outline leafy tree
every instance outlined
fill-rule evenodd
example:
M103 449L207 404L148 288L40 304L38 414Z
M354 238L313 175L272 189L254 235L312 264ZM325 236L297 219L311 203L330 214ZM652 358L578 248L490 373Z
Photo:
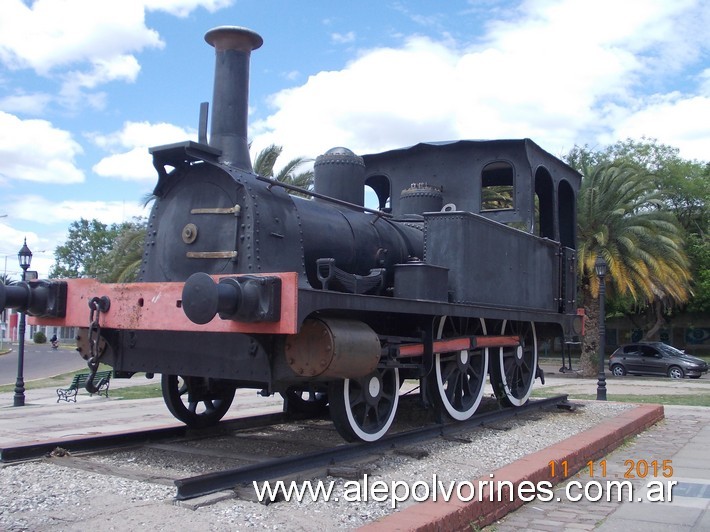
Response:
M662 201L653 181L647 173L632 165L603 163L582 168L583 179L578 198L578 262L582 301L589 319L582 349L582 369L586 375L595 375L597 366L599 309L598 294L599 282L594 270L594 262L600 253L608 263L607 285L610 295L629 296L635 301L646 303L665 301L673 303L682 303L688 300L690 279L687 256L684 251L683 232L672 213L660 209Z
M697 312L710 313L710 236L707 232L701 235L697 234L689 234L687 246L688 254L692 262L693 288L695 295L691 300L687 308L688 312Z
M592 167L615 162L624 162L653 173L664 167L668 161L678 157L678 149L667 145L659 144L656 140L643 137L640 142L630 138L597 150L586 145L582 147L575 146L564 158L569 164L578 169L586 167Z
M67 240L64 244L57 247L55 251L55 263L50 271L50 277L57 278L98 277L100 270L100 260L110 249L118 233L118 226L108 226L96 219L88 220L83 218L70 224Z
M64 244L57 247L55 251L55 262L50 272L50 277L57 278L65 278L88 277L103 279L107 277L109 271L114 266L105 258L113 248L122 233L132 228L133 221L120 224L107 225L95 219L89 220L83 218L70 224L67 240Z
M2 273L4 274L0 274L0 284L8 285L12 284L16 281L7 274Z
M661 143L654 139L643 138L639 141L628 139L616 143L601 150L595 151L588 146L573 148L565 158L570 165L577 169L605 164L627 164L647 173L654 184L661 200L658 207L673 212L679 222L688 233L702 234L708 232L710 220L710 163L686 160L680 157L678 149Z

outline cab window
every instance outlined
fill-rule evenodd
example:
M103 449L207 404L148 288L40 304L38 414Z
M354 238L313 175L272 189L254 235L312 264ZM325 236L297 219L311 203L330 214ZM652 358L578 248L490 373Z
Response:
M482 172L481 184L482 188L481 193L481 212L489 211L508 210L514 210L514 170L511 164L503 161L496 161L485 166Z

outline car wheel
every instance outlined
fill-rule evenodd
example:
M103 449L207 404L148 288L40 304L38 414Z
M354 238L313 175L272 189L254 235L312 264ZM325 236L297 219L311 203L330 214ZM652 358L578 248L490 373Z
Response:
M671 378L675 379L679 379L684 377L684 373L683 369L677 366L673 366L669 368L668 372L668 376Z
M623 376L627 373L624 367L618 364L616 364L612 366L611 371L614 376Z

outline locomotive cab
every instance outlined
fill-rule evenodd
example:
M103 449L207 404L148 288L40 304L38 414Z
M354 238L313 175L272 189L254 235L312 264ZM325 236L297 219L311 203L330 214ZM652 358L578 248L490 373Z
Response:
M362 187L369 186L375 192L380 207L389 204L395 217L425 212L412 213L401 193L420 183L440 192L444 210L476 213L497 222L504 223L538 236L560 242L566 247L575 248L575 197L582 177L573 169L544 151L530 139L519 140L461 141L417 144L411 147L363 156L366 169L361 182Z

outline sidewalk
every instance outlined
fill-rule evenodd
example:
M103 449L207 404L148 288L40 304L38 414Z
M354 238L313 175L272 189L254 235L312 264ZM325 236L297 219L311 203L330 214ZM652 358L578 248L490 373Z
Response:
M650 465L655 459L659 464L668 459L673 467L673 476L667 479L660 472L654 477L651 468L645 478L633 479L635 501L611 502L569 501L563 495L561 501L528 504L484 530L510 532L524 529L533 531L588 530L633 532L710 531L710 464L707 453L710 448L710 408L701 407L665 406L665 419L606 456L606 478L598 474L591 480L588 470L572 479L587 485L592 480L604 483L608 480L622 480L633 463L637 465L643 460ZM638 501L644 498L644 488L651 480L665 483L670 480L678 483L672 489L672 500L664 502ZM556 497L564 494L563 487L555 490ZM600 460L595 460L598 470ZM638 470L633 472L638 478Z
M710 447L710 408L665 406L665 418L638 436L632 437L617 450L594 459L597 469L593 478L585 470L555 488L555 497L561 501L531 502L488 526L486 530L504 532L523 529L546 531L568 530L635 531L691 531L710 530L710 464L707 451ZM58 402L55 389L27 390L25 407L12 407L12 393L0 393L0 447L8 447L16 444L140 429L180 425L168 411L161 398L134 400L116 400L120 387L154 383L158 381L139 378L127 380L117 379L111 381L111 391L108 398L79 393L76 403ZM677 482L672 491L672 500L668 502L608 502L570 501L565 496L564 485L575 480L583 486L608 480L622 480L630 459L634 464L670 461L673 468L672 478L662 478L660 468L657 477L648 469L644 477L633 480L635 498L644 497L644 485L653 480ZM536 466L545 469L553 453L579 453L584 447L602 452L609 444L610 434L634 422L614 418L603 424L609 426L606 433L601 425L542 451L510 465L506 472L517 475L517 481L523 480L524 471ZM687 394L710 393L710 376L695 380L615 378L607 375L607 394ZM422 502L393 515L402 518L385 526L387 530L448 529L461 517L462 503L436 507L438 521L429 521L432 509ZM546 374L546 385L535 388L562 393L596 394L597 380L581 378L574 373L559 374L559 368L548 364L543 367ZM255 390L240 390L227 417L237 417L282 411L281 396L258 397ZM606 477L597 472L603 457L606 461ZM660 410L650 405L636 410ZM484 523L468 522L475 527Z
M159 377L151 380L139 377L134 379L112 379L108 398L96 395L91 396L84 390L79 391L76 403L63 401L57 403L56 389L49 388L31 389L25 392L25 406L13 407L13 393L0 393L0 447L7 447L23 443L46 441L58 439L73 439L85 436L95 436L108 433L165 427L183 426L168 410L162 398L126 400L116 399L120 388L129 386L159 384ZM283 399L279 396L265 397L257 396L256 390L237 390L234 401L225 419L281 412L283 407Z

